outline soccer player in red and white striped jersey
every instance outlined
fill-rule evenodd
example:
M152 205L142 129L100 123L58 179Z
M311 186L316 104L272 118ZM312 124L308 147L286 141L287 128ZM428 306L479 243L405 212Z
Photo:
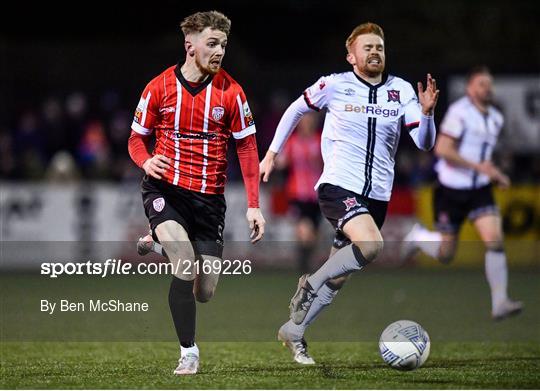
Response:
M317 198L317 194L313 189L323 169L323 162L321 154L321 136L318 125L318 114L314 112L305 115L298 124L295 131L289 139L277 161L279 167L287 168L286 192L289 203L289 210L295 221L296 243L296 254L299 270L302 274L310 272L313 252L315 248L314 243L316 243L321 215Z
M204 303L212 297L218 281L219 273L202 273L206 268L195 268L194 259L213 261L221 259L223 247L223 232L226 206L223 194L226 180L226 156L228 139L232 136L235 140L248 200L247 219L252 230L251 237L253 243L260 240L264 233L265 221L259 208L259 191L258 158L253 117L241 86L221 67L231 23L225 15L216 11L194 13L180 24L185 37L186 58L184 63L170 67L148 83L142 94L135 113L128 149L133 161L147 173L142 182L143 202L153 235L161 244L175 271L169 293L170 308L181 347L181 357L174 373L180 375L197 373L200 352L195 342L195 298ZM155 137L155 149L149 153L149 142ZM184 268L185 260L193 261Z

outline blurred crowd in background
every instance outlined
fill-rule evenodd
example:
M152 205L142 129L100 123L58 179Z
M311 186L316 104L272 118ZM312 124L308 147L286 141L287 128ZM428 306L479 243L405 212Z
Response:
M272 5L262 4L263 12L250 13L251 3L239 0L224 3L208 1L204 5L163 1L158 6L171 12L159 12L159 18L141 18L142 9L109 2L84 5L78 18L64 18L49 2L33 6L34 12L25 14L25 24L17 18L7 18L0 28L0 178L16 180L42 180L63 177L115 181L138 180L143 172L130 161L127 150L127 141L135 108L145 84L167 67L182 59L184 53L179 25L182 18L196 11L211 9L221 10L232 19L232 30L223 66L244 88L256 122L260 157L264 156L279 120L285 108L321 75L351 70L345 59L344 41L354 26L368 20L381 24L386 34L387 69L415 84L429 72L436 75L442 94L434 117L438 126L449 103L447 83L451 76L464 74L472 65L485 64L491 67L497 82L497 75L538 75L540 70L540 44L537 26L540 7L536 1L502 2L472 2L465 0L429 3L419 0L404 3L344 1L333 7L318 1L273 1ZM396 184L413 185L433 181L434 154L418 152L407 135L403 134L396 160ZM515 182L539 181L540 161L538 150L525 152L500 146L497 161ZM241 180L234 145L229 148L229 181Z
M24 108L7 127L0 129L0 178L17 180L52 180L85 179L120 181L139 179L143 172L131 161L127 151L127 140L131 131L131 124L136 103L133 99L126 99L118 91L110 90L94 96L78 91L70 92L63 96L49 96L34 106ZM433 168L435 161L434 153L419 153L406 134L402 134L400 148L396 157L396 185L416 185L431 182L434 178ZM276 90L270 94L267 102L260 102L252 97L248 98L256 117L257 134L260 157L264 156L283 112L296 96L281 90ZM540 156L533 154L518 157L501 146L497 155L498 162L509 175L519 182L530 182L540 178ZM229 181L242 180L236 157L234 140L229 146ZM324 113L315 125L321 132ZM524 172L518 158L530 169ZM439 107L438 111L443 112L446 107Z

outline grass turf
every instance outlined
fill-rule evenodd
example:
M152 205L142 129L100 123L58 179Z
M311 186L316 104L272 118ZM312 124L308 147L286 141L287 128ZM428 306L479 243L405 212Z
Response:
M213 301L198 307L198 340L202 355L201 372L196 377L180 378L172 376L178 353L167 304L168 278L67 278L51 281L41 276L8 274L1 277L1 373L0 388L97 388L130 389L151 388L212 389L235 388L291 389L440 388L540 388L540 287L538 271L510 273L510 293L526 303L525 313L500 323L489 320L489 293L482 271L397 271L373 270L354 277L307 333L311 351L318 364L312 367L300 367L292 361L288 351L275 341L276 330L287 317L287 302L295 287L296 276L290 273L258 272L246 278L223 278ZM431 356L424 367L412 372L398 372L386 366L379 356L377 342L381 331L388 323L400 319L414 319L426 328L432 339ZM48 315L39 310L39 299L57 300L61 298L84 301L88 298L111 298L148 301L152 309L147 313L95 313L83 312Z
M318 363L314 366L303 367L292 362L288 352L276 342L223 343L209 342L200 344L203 359L199 375L179 378L172 375L177 352L175 343L132 343L128 342L96 343L27 342L23 343L7 343L2 345L2 388L30 388L139 389L143 388L178 389L333 389L345 389L396 388L400 389L439 388L457 389L488 388L538 388L540 384L540 349L538 345L522 343L441 343L433 347L432 354L424 367L412 372L399 372L384 365L378 355L376 343L313 343L310 348Z

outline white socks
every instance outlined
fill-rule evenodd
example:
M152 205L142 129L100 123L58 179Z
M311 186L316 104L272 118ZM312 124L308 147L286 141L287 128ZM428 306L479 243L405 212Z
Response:
M286 327L293 340L301 340L307 327L316 319L323 309L331 303L339 290L330 289L327 284L323 284L317 292L317 295L310 307L303 322L299 326L290 320L286 323L285 327Z
M425 253L429 255L434 258L438 258L439 254L440 245L442 238L441 233L434 231L430 231L422 227L418 227L415 232L413 240L415 241L417 246Z
M487 280L491 289L492 305L492 309L493 309L508 298L507 295L507 290L508 274L506 258L504 251L495 251L487 250L485 256L485 271Z
M185 348L181 346L181 357L183 357L190 353L195 354L198 358L199 356L199 350L197 345L195 343L194 346L187 348Z

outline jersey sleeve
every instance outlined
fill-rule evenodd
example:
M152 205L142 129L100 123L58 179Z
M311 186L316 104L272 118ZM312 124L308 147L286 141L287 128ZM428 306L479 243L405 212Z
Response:
M159 91L154 87L152 82L147 85L142 94L134 114L134 118L131 126L132 130L141 135L151 135L159 117Z
M306 89L303 93L304 99L308 107L316 111L320 111L322 109L327 107L329 100L329 95L331 88L332 76L323 76L314 84Z
M441 132L453 138L459 139L462 135L464 131L464 125L460 114L458 109L454 106L449 108L444 117L441 123Z
M234 94L233 100L231 104L230 129L234 138L237 139L242 139L252 134L256 133L255 122L244 92L240 86Z
M404 98L405 98L403 106L403 122L405 127L409 132L418 127L420 123L421 115L422 115L420 105L418 99L414 90L411 85L407 83L408 87L405 91Z

